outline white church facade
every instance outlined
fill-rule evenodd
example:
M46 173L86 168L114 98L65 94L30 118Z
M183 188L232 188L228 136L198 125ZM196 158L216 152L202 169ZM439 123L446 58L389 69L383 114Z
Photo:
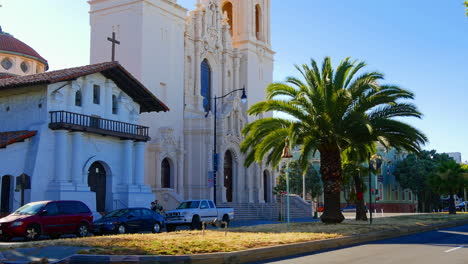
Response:
M265 99L265 89L272 81L274 53L271 48L270 21L270 0L209 0L197 1L195 9L189 12L178 4L176 0L91 0L90 4L91 48L91 64L107 61L110 55L110 44L107 38L114 31L120 44L116 48L116 59L172 110L161 115L150 113L141 115L141 124L150 127L151 139L145 152L145 183L151 186L153 191L166 208L172 208L182 199L214 198L213 188L210 184L213 167L214 127L214 107L217 111L216 126L217 153L219 153L217 176L217 203L264 203L273 202L272 188L275 184L275 172L263 164L256 164L245 169L244 157L239 148L242 139L241 130L253 118L246 115L246 110L255 103ZM245 87L248 100L246 104L240 103L241 92L232 92ZM213 98L232 93L229 97L218 100L215 106Z
M138 124L140 112L151 112L168 111L168 108L120 65L116 61L48 72L43 72L47 67L47 62L28 46L0 29L0 158L1 196L0 213L4 214L12 211L24 204L32 201L49 200L79 200L85 202L93 212L111 211L116 208L148 205L155 197L150 187L144 183L144 159L146 143L149 139L149 128Z

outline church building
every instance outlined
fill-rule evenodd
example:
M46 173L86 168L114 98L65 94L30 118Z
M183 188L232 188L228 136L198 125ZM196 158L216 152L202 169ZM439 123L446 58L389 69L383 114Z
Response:
M265 89L272 81L274 54L271 45L270 12L270 0L198 0L193 10L189 11L179 5L176 0L90 0L91 51L91 64L108 61L110 43L107 38L113 31L120 44L116 46L116 59L155 95L167 104L171 111L164 114L145 113L141 117L141 124L150 127L150 139L145 155L145 181L166 208L172 208L185 199L214 199L213 175L216 171L216 203L257 204L274 202L272 189L275 184L275 171L264 164L255 164L247 168L243 165L245 157L240 151L241 129L255 118L246 114L246 110L252 105L265 99ZM244 86L248 101L243 105L241 98Z
M28 202L42 200L79 200L85 202L93 212L111 211L116 208L148 205L155 197L150 187L145 185L144 162L146 142L150 141L150 129L139 124L140 113L165 112L170 109L157 98L117 62L107 62L79 67L47 72L48 64L36 51L0 28L0 141L1 213L8 213Z

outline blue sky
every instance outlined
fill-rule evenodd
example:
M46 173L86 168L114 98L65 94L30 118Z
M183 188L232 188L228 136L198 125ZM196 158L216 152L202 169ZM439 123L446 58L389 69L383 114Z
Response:
M415 102L424 114L424 120L407 120L425 132L431 140L426 149L436 149L441 152L462 152L462 160L468 160L468 125L466 121L468 113L468 19L466 18L462 0L394 0L388 1L372 0L272 0L272 48L276 51L274 81L282 81L286 76L297 75L292 65L306 63L312 58L321 61L324 56L331 56L335 64L347 56L366 61L369 65L367 70L377 70L386 74L386 83L397 84L416 93ZM0 24L3 29L34 48L49 61L51 70L89 64L89 26L88 13L89 7L85 0L0 0ZM180 4L189 9L193 9L195 0L178 0Z

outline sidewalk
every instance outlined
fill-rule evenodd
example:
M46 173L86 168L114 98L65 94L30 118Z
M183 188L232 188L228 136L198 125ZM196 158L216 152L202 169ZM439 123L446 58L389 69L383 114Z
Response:
M76 254L80 251L86 248L72 247L45 247L43 248L24 248L12 249L0 252L0 259L1 263L7 264L40 263L52 263L57 262L63 259ZM45 261L41 262L42 259L45 259Z

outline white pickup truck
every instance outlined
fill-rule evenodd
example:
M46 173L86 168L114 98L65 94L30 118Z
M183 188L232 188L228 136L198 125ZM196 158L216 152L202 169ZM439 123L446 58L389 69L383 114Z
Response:
M166 230L169 232L175 231L177 226L189 226L193 229L202 229L202 223L205 222L212 224L221 224L221 226L228 225L230 221L234 219L234 208L216 207L212 200L189 200L183 202L174 210L166 212Z

